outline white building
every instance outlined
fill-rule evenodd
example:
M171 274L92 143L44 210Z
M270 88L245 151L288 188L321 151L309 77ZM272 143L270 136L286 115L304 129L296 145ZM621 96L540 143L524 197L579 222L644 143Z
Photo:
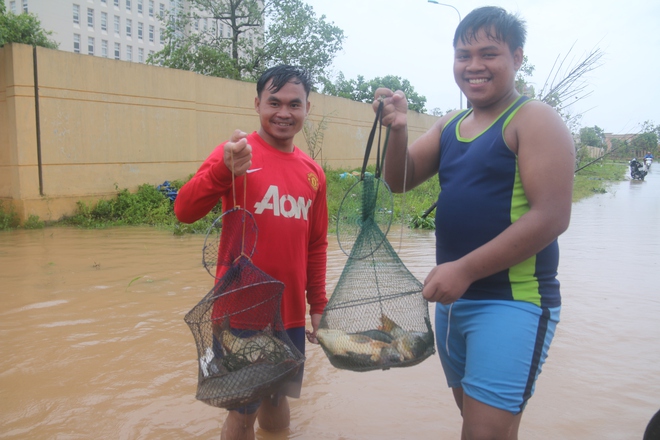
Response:
M173 5L177 0L3 0L7 7L7 11L17 14L24 12L34 13L39 19L43 29L53 32L50 38L59 43L59 50L143 63L149 54L163 49L161 38L161 22L157 18Z
M162 50L165 44L162 30L164 26L159 19L170 12L187 8L187 0L0 0L5 2L8 11L17 14L27 12L37 15L43 29L52 32L51 39L58 43L60 50L128 61L144 63L149 55ZM231 27L211 19L199 18L193 27L192 32L212 29L216 35L226 38L231 37ZM263 35L263 28L256 31ZM245 37L250 37L252 33L247 33Z

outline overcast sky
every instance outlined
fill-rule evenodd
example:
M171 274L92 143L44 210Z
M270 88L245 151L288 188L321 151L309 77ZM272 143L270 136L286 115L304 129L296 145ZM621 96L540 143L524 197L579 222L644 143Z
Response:
M500 6L521 16L527 23L527 42L524 51L536 69L530 81L538 91L545 83L558 57L560 61L568 54L568 67L572 67L587 54L598 47L603 52L602 65L588 75L588 88L592 95L572 105L572 113L583 113L580 126L598 126L610 134L636 133L647 119L660 125L660 0L650 0L465 0L444 2L455 7L432 4L424 0L305 0L319 16L323 15L344 31L346 37L343 48L334 61L333 73L343 72L348 80L363 75L367 80L388 75L395 75L409 80L417 93L427 97L427 111L437 107L443 110L459 108L460 94L452 73L453 52L452 39L461 14L463 18L473 9L482 6Z

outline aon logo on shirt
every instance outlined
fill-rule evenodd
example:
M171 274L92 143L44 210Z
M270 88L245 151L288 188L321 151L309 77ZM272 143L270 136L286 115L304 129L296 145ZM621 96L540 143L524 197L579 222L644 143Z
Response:
M261 214L266 210L272 210L275 216L282 216L286 218L292 218L301 219L308 220L308 212L312 202L301 197L297 199L290 195L284 195L280 196L278 187L272 184L268 189L262 200L254 204L255 214Z

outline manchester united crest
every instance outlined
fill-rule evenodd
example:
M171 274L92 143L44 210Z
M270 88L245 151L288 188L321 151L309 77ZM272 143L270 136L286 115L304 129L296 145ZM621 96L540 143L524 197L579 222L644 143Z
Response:
M310 172L307 176L309 184L315 190L313 191L317 191L319 186L319 182L318 178L316 174Z

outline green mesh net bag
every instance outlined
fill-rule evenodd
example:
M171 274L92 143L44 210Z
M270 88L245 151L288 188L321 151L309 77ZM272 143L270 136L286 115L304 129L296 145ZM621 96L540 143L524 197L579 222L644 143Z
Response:
M317 336L326 355L334 367L355 371L366 371L411 366L419 363L435 352L434 336L429 317L428 303L421 294L423 286L405 266L387 239L392 217L393 199L389 187L380 177L380 133L382 129L379 123L382 106L381 102L368 142L360 178L346 193L338 211L337 236L340 247L348 257L343 271L323 314ZM372 174L365 171L377 127L379 133L376 165L376 173Z
M305 359L288 337L281 320L280 305L285 284L268 275L253 264L250 258L256 245L257 229L253 217L249 212L236 207L218 218L208 232L204 246L203 257L204 266L218 280L213 288L184 318L195 339L198 357L198 384L196 398L212 406L230 409L240 407L273 394L295 375Z

